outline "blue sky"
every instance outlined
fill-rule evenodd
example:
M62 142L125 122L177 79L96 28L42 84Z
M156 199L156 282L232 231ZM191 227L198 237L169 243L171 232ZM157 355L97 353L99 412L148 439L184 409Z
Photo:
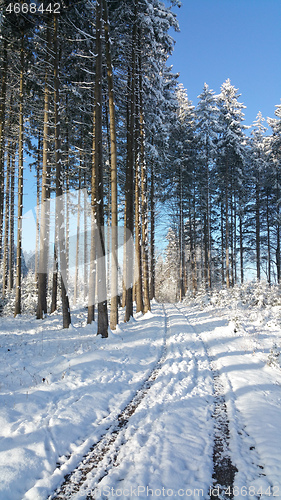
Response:
M218 94L222 84L228 77L241 94L240 100L248 107L245 111L245 123L250 126L260 110L264 117L274 117L275 105L280 103L281 93L281 0L182 0L182 8L172 8L177 14L180 25L181 33L171 33L176 42L174 53L170 59L174 72L180 72L179 80L187 90L189 98L196 104L198 96L201 92L205 81Z

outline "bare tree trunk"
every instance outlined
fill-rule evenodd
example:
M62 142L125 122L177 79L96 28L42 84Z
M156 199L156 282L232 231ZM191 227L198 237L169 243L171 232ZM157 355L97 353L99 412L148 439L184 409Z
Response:
M259 171L258 174L258 179L257 179L255 192L256 198L255 216L256 222L256 264L257 276L257 280L260 280L260 180Z
M58 238L58 249L61 280L61 295L63 319L63 328L68 328L71 323L70 306L69 306L67 274L68 268L66 254L66 250L64 218L64 205L62 193L63 193L63 180L62 171L61 148L60 115L60 103L59 80L59 54L57 38L58 28L58 18L56 14L54 16L54 97L55 105L54 109L55 127L55 152L56 174L56 227Z
M57 246L58 242L57 227L55 229L55 241L54 245L53 262L53 269L52 290L52 294L51 307L50 311L52 315L57 309L57 300L58 270L58 265Z
M185 265L184 260L184 246L183 223L183 194L182 189L183 191L182 180L182 169L179 163L179 170L178 174L179 178L179 244L180 256L179 279L179 300L182 301L185 295L184 284L184 269Z
M235 197L234 202L234 257L235 255L234 264L234 271L235 283L237 283L237 260L236 256L237 252L237 202Z
M211 266L212 250L211 229L211 212L210 191L210 177L209 164L209 160L208 158L207 165L207 219L206 224L207 222L207 276L208 288L211 289L212 287L212 279Z
M38 267L39 261L38 263L39 253L39 248L40 226L40 175L40 171L41 157L40 153L41 149L41 135L39 130L38 137L38 147L37 154L36 177L37 194L36 213L36 236L35 259L35 280L38 287Z
M228 289L230 286L230 282L229 261L229 217L228 213L229 209L229 193L228 189L229 183L229 171L228 158L226 161L226 167L225 188L225 258L226 280L226 285Z
M136 263L135 268L135 272L138 271L138 275L135 276L135 281L134 286L136 305L136 313L144 311L143 297L142 290L142 269L141 240L140 217L140 173L139 154L137 157L135 167L135 257Z
M208 276L208 232L207 215L208 214L204 213L203 218L203 239L204 265L203 263L204 271L204 285L205 289L208 289L208 283L209 285Z
M152 160L151 169L151 175L150 198L150 212L151 216L150 223L150 233L151 231L150 240L150 301L155 297L155 202L154 198L155 194L154 177L154 164Z
M221 228L220 226L221 232L221 275L222 285L226 284L225 283L224 263L224 229L223 210L223 204L221 201Z
M2 256L2 242L3 220L3 213L4 191L4 138L5 116L6 92L7 72L8 68L7 47L7 41L4 36L3 45L3 62L1 80L0 108L0 260Z
M193 259L192 257L193 263L193 292L196 293L198 288L197 277L197 257L196 252L197 248L196 225L196 196L195 189L194 187L193 204L193 218L192 216L193 222L193 226L192 230L193 234Z
M16 286L15 307L14 316L21 314L21 294L22 250L22 223L23 201L23 136L24 132L23 109L23 94L24 72L24 36L22 32L21 38L20 61L20 78L19 101L19 144L18 187L18 216L17 239L16 275Z
M276 236L277 243L276 248L276 260L277 276L277 280L278 284L280 283L281 273L280 253L280 228L279 219L279 215L278 213L278 218Z
M244 281L244 258L243 239L243 226L242 215L240 212L239 217L239 230L240 248L240 267L241 285Z
M135 99L136 57L136 42L137 28L136 23L138 1L135 2L132 41L131 72L131 82L129 98L129 122L127 125L127 153L126 176L125 190L126 206L126 229L132 236L134 233L134 162L135 150L134 137L135 115ZM133 287L134 273L133 256L126 251L126 308L124 321L128 322L133 315Z
M88 215L87 204L87 193L86 189L87 183L86 172L84 172L84 300L85 302L87 296L88 290L88 285L87 287L88 281L88 241L87 234L88 236L87 225L87 219Z
M95 150L96 146L95 144L96 138L95 140L96 133L95 128L96 122L95 109L94 105L93 124L93 131L92 154L92 160L91 183L91 212L90 216L91 226L91 234L90 257L89 281L88 304L88 308L87 323L90 324L95 320L95 312L96 290L96 201L95 203L96 195L96 184L95 161Z
M48 246L49 242L49 209L48 202L50 195L49 187L50 179L49 152L48 154L49 142L49 103L50 99L49 90L49 72L50 56L52 48L51 45L51 34L50 19L49 17L47 27L46 67L45 78L44 101L44 116L43 139L43 150L42 173L42 187L41 206L40 229L40 249L39 262L38 285L38 294L37 319L43 319L45 314L47 313L47 291L48 269L48 256L49 250Z
M231 256L231 261L230 259L231 265L231 286L233 287L235 283L234 274L234 261L235 257L234 252L234 210L233 206L234 204L235 194L233 190L233 175L231 172L231 183L230 204L230 222L231 220L230 229L230 236Z
M69 154L70 147L69 142L69 123L67 119L66 130L66 174L65 178L66 198L65 214L66 226L65 242L66 264L67 267L66 271L67 281L69 277L69 244L70 224L69 210L70 208L70 198L69 191L70 187L69 172L70 169ZM68 99L66 95L66 110L68 107Z
M9 207L10 187L10 183L11 161L11 151L10 149L11 145L9 139L8 144L8 152L7 150L8 157L7 162L6 181L5 192L6 190L5 203L5 217L4 215L5 221L4 240L3 257L3 280L2 297L4 298L6 293L8 278L8 255L9 233Z
M96 229L95 206L95 171L93 167L92 171L91 190L91 235L90 258L90 270L89 281L88 304L88 310L87 323L90 324L95 320L95 307L96 285Z
M194 218L192 214L192 202L191 197L190 195L188 208L189 210L189 229L190 251L190 256L191 278L191 285L193 293L194 294L196 293L197 289L197 279L196 258L196 246L195 248L196 243L194 239L195 235L194 233L195 233L193 226Z
M77 302L78 289L79 267L79 257L80 235L80 215L81 193L81 174L82 162L80 157L79 179L78 196L77 218L77 222L76 241L76 252L75 269L74 290L74 298L73 300L75 306Z
M9 232L9 261L8 286L8 290L11 291L14 285L14 209L15 187L15 145L13 142L12 147L11 155L12 153L11 167L10 196L10 206L9 225L10 223Z
M110 124L110 147L111 183L111 237L111 298L110 321L110 329L115 330L118 323L118 214L117 167L116 129L115 113L114 88L111 55L111 50L109 34L107 0L103 0L104 24L105 37L106 57L107 67L108 89Z
M269 198L269 194L267 189L266 200L266 212L267 232L267 254L268 274L268 282L270 285L271 281L271 244L270 225L270 217Z
M96 7L96 66L95 89L95 149L94 166L96 177L96 211L97 233L96 251L97 253L97 277L98 287L97 291L98 299L98 326L97 333L104 337L108 337L108 321L107 304L106 283L105 248L104 229L103 176L103 156L102 133L102 0L97 0Z
M125 192L124 209L124 235L123 258L123 269L122 292L122 307L124 308L126 306L127 288L126 290L127 278L127 254L126 250L127 242L127 236L126 232L128 212L127 205L127 188L128 182L127 175L129 175L128 164L128 150L131 139L130 136L130 109L129 96L131 92L131 68L129 65L128 69L127 92L126 112L127 142L127 153L126 176Z
M151 309L149 295L149 276L148 253L148 213L147 190L147 167L145 158L144 143L145 138L144 134L144 121L143 100L142 95L143 91L142 84L142 77L141 54L139 57L139 65L140 97L140 148L141 170L141 201L142 223L142 247L143 281L143 291L144 309L144 313L148 312Z
M136 302L136 312L144 312L143 293L143 267L142 240L141 217L142 210L141 203L141 176L140 172L141 168L141 154L140 122L140 72L136 73L135 102L135 122L134 133L135 155L134 164L135 172L134 177L135 175L135 200L134 204L135 210L135 257L134 274L133 297L133 302Z

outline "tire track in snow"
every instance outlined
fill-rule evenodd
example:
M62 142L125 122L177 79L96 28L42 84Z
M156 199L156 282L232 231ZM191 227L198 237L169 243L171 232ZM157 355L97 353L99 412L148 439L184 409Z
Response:
M261 479L266 476L263 471L264 469L261 459L256 449L254 440L251 437L247 432L245 426L241 420L240 413L237 407L234 394L234 390L230 379L226 372L223 374L224 380L224 391L229 393L227 404L228 406L228 412L230 415L230 420L234 427L234 432L236 431L235 435L232 434L232 446L236 448L236 452L239 457L239 462L237 463L238 471L236 481L238 484L237 488L241 492L243 487L250 481L244 476L244 470L251 471L252 476L251 479L253 481ZM259 500L262 495L256 494L251 497ZM255 491L257 492L261 489L257 486L254 486ZM267 478L267 482L270 483L270 489L274 486ZM260 488L265 491L268 487ZM239 474L241 477L237 478Z
M164 333L161 353L156 365L135 395L120 414L118 415L115 423L101 437L97 443L93 444L89 451L77 467L70 473L65 476L65 480L55 493L49 496L47 500L57 500L74 498L75 495L82 491L87 480L87 476L90 472L92 480L94 473L97 477L97 484L108 474L110 469L117 464L118 452L123 443L118 439L127 426L130 418L135 412L158 376L167 355L167 343L168 323L166 310L163 304ZM101 462L108 461L105 465ZM94 499L90 495L88 498ZM86 493L87 487L84 492Z
M233 490L235 474L238 472L237 468L232 463L229 452L229 438L230 436L228 415L223 386L221 382L219 373L215 370L212 359L204 342L193 326L188 320L186 315L179 306L175 305L177 309L183 316L201 342L207 357L210 363L210 367L213 374L213 385L214 407L213 417L214 421L214 438L213 461L213 484L211 489L210 498L211 500L228 498L233 498L232 490ZM230 493L226 495L225 494L226 489ZM218 491L220 492L218 497Z
M214 467L214 488L218 485L216 476L222 473L225 478L227 483L232 481L232 487L227 491L233 493L233 488L234 479L240 485L235 488L241 493L246 486L247 481L243 471L251 469L253 482L265 476L263 471L264 467L260 465L261 461L256 449L255 444L247 432L240 417L240 413L236 405L233 387L229 376L224 372L223 377L215 367L215 360L209 353L204 341L189 321L185 313L181 311L197 336L199 337L203 345L213 373L215 404L214 418L216 423L215 430L214 464L218 462L217 467ZM232 463L228 461L229 456L230 442L239 458L236 463L238 470ZM210 497L213 500L219 498L233 498L234 495L223 495L218 497L214 489L214 495ZM219 437L225 435L226 439L224 442L216 441ZM250 497L256 499L262 498L258 493ZM231 422L232 426L232 432L230 433L229 423ZM227 404L225 397L226 392L228 393ZM246 497L242 493L238 498ZM257 492L259 488L254 486ZM220 488L225 490L226 488Z

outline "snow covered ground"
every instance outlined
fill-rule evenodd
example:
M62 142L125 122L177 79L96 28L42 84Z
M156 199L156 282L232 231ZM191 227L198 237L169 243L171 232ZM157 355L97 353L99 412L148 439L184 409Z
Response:
M218 370L225 392L229 421L231 459L237 470L233 491L235 498L281 497L281 372L278 360L278 349L281 345L281 306L261 303L246 305L240 297L221 295L219 300L211 302L200 300L178 306L153 304L152 313L137 315L136 320L121 326L107 340L95 336L95 326L86 325L86 312L82 308L73 315L73 326L67 331L61 329L61 317L52 315L41 321L22 316L16 319L0 318L0 500L46 500L76 466L94 443L116 422L116 418L142 386L164 352L156 378L124 428L120 431L112 449L100 464L95 475L89 475L82 489L70 498L121 498L125 499L154 497L209 498L213 468L214 422L213 369ZM269 353L276 343L275 356Z

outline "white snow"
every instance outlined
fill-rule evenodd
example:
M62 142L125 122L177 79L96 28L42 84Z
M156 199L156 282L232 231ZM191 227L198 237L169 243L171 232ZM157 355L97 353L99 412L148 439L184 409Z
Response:
M153 497L209 498L213 468L213 383L211 365L219 371L225 391L229 422L231 460L238 470L235 479L235 499L281 496L281 369L277 364L267 364L273 345L281 346L280 305L247 305L226 296L222 304L200 301L178 306L153 303L152 312L145 315L137 314L135 320L121 325L105 339L96 336L96 324L86 326L86 311L81 309L73 315L73 326L68 330L61 330L61 316L54 314L41 321L25 316L14 319L1 318L0 331L0 500L46 500L63 481L65 475L73 470L92 445L106 432L149 375L162 355L165 336L166 346L156 379L129 420L127 426L120 430L109 458L100 463L96 476L88 475L83 491L74 495L73 499L85 499L91 492L97 498L144 498Z

